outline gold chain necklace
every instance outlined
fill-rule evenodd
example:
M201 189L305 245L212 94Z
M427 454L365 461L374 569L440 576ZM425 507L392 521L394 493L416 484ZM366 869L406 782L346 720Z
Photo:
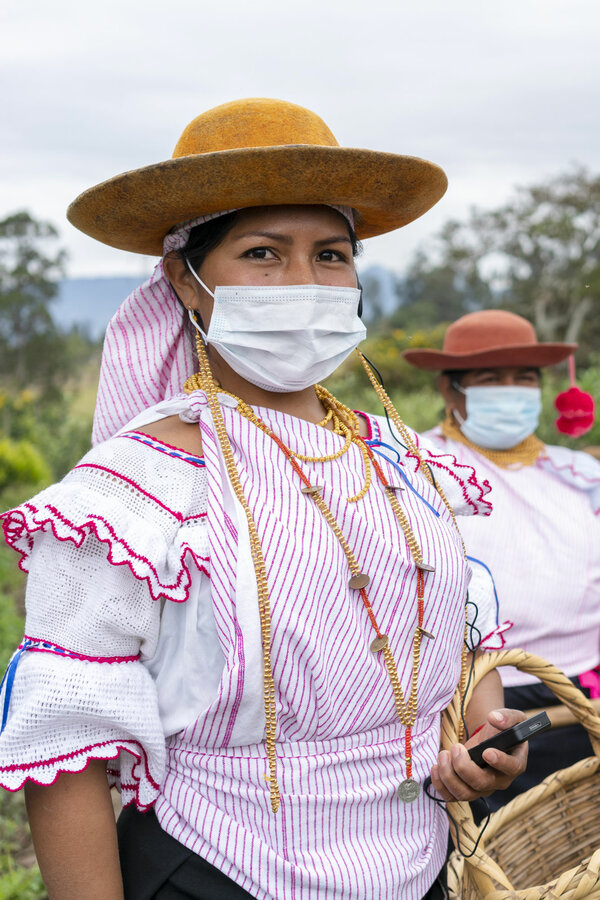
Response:
M326 503L318 486L312 484L297 462L299 454L292 452L248 404L238 398L238 411L277 445L303 484L302 492L312 500L337 539L346 557L351 575L348 584L350 588L358 591L376 636L370 643L371 653L382 653L392 688L397 717L405 729L405 749L406 779L400 784L399 795L406 803L415 800L419 792L419 785L412 777L412 729L417 718L418 692L418 678L422 637L434 637L423 628L424 604L424 572L433 571L433 567L423 562L422 553L407 517L400 505L396 493L397 488L389 484L382 470L374 458L370 458L396 518L399 523L418 571L417 580L417 622L412 643L412 668L409 697L407 702L398 676L397 665L386 634L381 632L367 592L370 579L368 575L362 572L357 560L330 508ZM346 419L354 418L358 430L357 417L325 391L321 386L316 386L317 394L323 403L333 400L337 412L342 414ZM353 431L353 439L364 446L366 454L372 456L372 451L357 433ZM337 458L342 454L335 454L331 458ZM321 456L318 460L329 459Z
M318 399L327 409L326 415L317 425L323 428L329 421L333 421L333 433L344 436L344 444L339 450L327 455L317 456L305 455L286 447L287 452L296 459L306 462L323 463L337 460L348 452L352 443L357 445L363 457L365 473L365 482L363 487L355 496L346 498L348 503L356 503L364 497L370 488L372 481L371 461L370 456L359 434L359 423L358 416L352 411L341 404L321 385L315 385L315 392ZM218 388L220 392L226 394L236 400L238 411L267 434L267 427L253 411L241 398L222 388ZM200 381L191 382L199 376L193 376L185 384L196 383L199 387Z
M366 442L351 427L350 422L355 415L319 385L320 397L332 411L332 418L336 418L353 432L353 437L365 448L364 453L375 470L406 539L417 570L417 625L413 638L413 666L409 699L406 703L387 636L380 631L366 591L370 579L360 568L352 551L317 486L311 485L292 453L244 401L238 399L238 412L248 418L248 411L255 420L255 424L276 442L304 484L302 491L310 496L339 541L346 556L351 574L348 587L358 590L376 635L370 646L371 652L382 652L392 687L398 718L405 728L405 746L406 778L397 790L401 800L412 802L420 792L420 786L412 778L411 730L417 716L417 687L422 637L434 637L423 629L424 593L424 573L434 569L423 561L421 551L407 518L396 497L396 487L389 484ZM257 586L263 657L266 732L265 739L269 772L266 776L269 785L272 811L277 812L280 805L280 793L277 779L276 734L277 725L274 681L271 659L271 628L270 601L265 561L255 522L242 488L218 398L219 388L214 380L203 340L198 334L195 341L201 370L184 383L186 394L198 389L205 391L231 485L246 516ZM427 471L413 441L384 390L376 390L379 396L385 398L384 406L394 411L393 419L418 461L420 470ZM466 678L466 644L464 645L461 671L462 692ZM376 385L375 378L364 358L359 354L372 383ZM454 515L442 491L437 488L453 519ZM369 489L365 485L362 496ZM434 481L429 471L428 480Z
M454 512L446 497L442 488L435 480L428 465L424 462L412 437L394 406L389 396L383 387L377 380L371 367L364 355L357 349L357 354L370 382L388 415L400 434L408 451L418 459L418 469L434 487L449 512L455 527L460 537L464 559L467 559L466 550ZM462 704L466 693L468 666L467 636L468 632L468 613L465 605L465 621L464 638L461 656L461 670L458 688ZM464 735L464 724L461 716L458 728L458 741L462 742Z

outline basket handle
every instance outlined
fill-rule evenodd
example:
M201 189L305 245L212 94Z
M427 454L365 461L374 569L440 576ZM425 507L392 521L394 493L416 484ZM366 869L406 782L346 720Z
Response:
M600 716L588 699L567 677L563 672L542 658L518 649L482 653L475 659L473 676L465 694L464 703L465 708L472 697L474 688L487 673L501 666L513 666L538 678L569 708L577 720L586 728L595 754L600 759ZM470 876L476 884L482 897L495 892L500 887L514 892L514 888L501 868L485 851L479 827L475 825L470 804L465 801L454 801L448 805L456 824L464 851L473 855L465 860L469 867ZM457 742L462 726L461 709L464 705L458 689L450 704L442 715L442 748L448 749Z
M487 673L501 666L513 666L537 678L549 688L571 711L588 733L595 755L600 759L600 715L581 691L567 677L563 672L543 658L518 649L482 653L475 660L473 677L465 695L464 706L468 705L475 687ZM457 742L462 722L461 713L461 699L458 690L442 716L442 748L447 749Z

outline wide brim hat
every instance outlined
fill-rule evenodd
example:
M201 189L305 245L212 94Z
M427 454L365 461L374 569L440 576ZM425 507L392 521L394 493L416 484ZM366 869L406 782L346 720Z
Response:
M227 210L269 205L335 205L352 207L355 212L355 230L359 239L368 238L402 227L427 212L446 193L447 177L439 166L420 158L377 151L341 147L325 123L310 110L281 100L255 98L226 103L198 116L183 131L171 159L120 174L81 193L69 207L66 216L75 227L101 242L117 248L148 255L163 255L163 237L176 225L198 217Z
M411 364L421 369L437 371L446 370L450 371L502 367L545 367L561 362L571 355L577 348L578 344L566 343L539 343L533 325L521 316L502 310L484 310L465 315L449 326L446 332L442 350L428 349L405 350L402 355Z

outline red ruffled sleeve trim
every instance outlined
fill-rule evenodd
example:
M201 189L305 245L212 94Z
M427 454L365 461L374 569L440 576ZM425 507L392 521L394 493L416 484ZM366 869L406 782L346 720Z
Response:
M458 461L454 455L450 453L435 454L428 447L420 446L424 461L434 468L434 472L443 470L453 480L460 490L466 506L470 508L473 515L489 515L492 511L492 504L484 498L491 492L492 488L487 478L480 480L474 467ZM460 511L456 508L456 504L452 504L455 512Z
M455 497L447 497L455 513L463 515L488 515L492 512L493 504L485 498L492 491L492 487L486 478L480 478L475 467L467 463L458 460L453 453L439 447L437 442L439 438L443 438L440 430L437 428L420 436L416 432L412 432L416 444L425 461L434 469L434 477L437 472L444 472L446 476L452 479L451 485L456 487L453 492ZM464 504L461 509L459 498L455 494L458 489ZM413 459L418 464L414 455L409 453L406 457Z
M153 600L164 597L175 602L184 602L188 599L191 580L188 557L192 558L198 570L209 574L205 565L207 558L199 556L186 542L181 542L177 548L178 560L175 579L168 579L166 574L145 555L133 548L124 536L119 536L113 526L102 515L89 513L77 524L60 511L56 506L48 504L37 506L32 500L1 515L4 537L7 544L20 554L19 566L24 573L28 571L27 561L33 549L34 535L38 532L51 530L55 539L61 542L71 542L79 548L90 533L101 542L108 545L107 561L114 566L126 565L136 579L146 582Z
M497 626L494 630L481 639L479 646L479 649L486 651L494 651L504 649L506 642L504 634L512 628L514 623L509 621L505 621Z
M0 786L11 792L20 791L28 780L40 786L48 786L54 784L62 773L79 773L85 771L93 759L114 760L119 759L120 767L107 766L109 784L120 787L120 773L127 773L126 788L128 803L134 802L141 811L146 811L153 805L160 790L160 786L150 772L146 753L138 741L104 741L83 747L58 757L0 767Z

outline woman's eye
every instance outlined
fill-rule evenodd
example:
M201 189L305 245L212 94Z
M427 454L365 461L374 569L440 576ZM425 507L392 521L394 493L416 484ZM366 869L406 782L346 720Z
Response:
M262 260L270 259L274 258L274 253L270 248L266 247L254 247L246 251L243 255L248 258Z
M341 261L346 261L344 254L339 251L328 249L329 250L324 250L319 253L318 258L319 260L324 262Z

